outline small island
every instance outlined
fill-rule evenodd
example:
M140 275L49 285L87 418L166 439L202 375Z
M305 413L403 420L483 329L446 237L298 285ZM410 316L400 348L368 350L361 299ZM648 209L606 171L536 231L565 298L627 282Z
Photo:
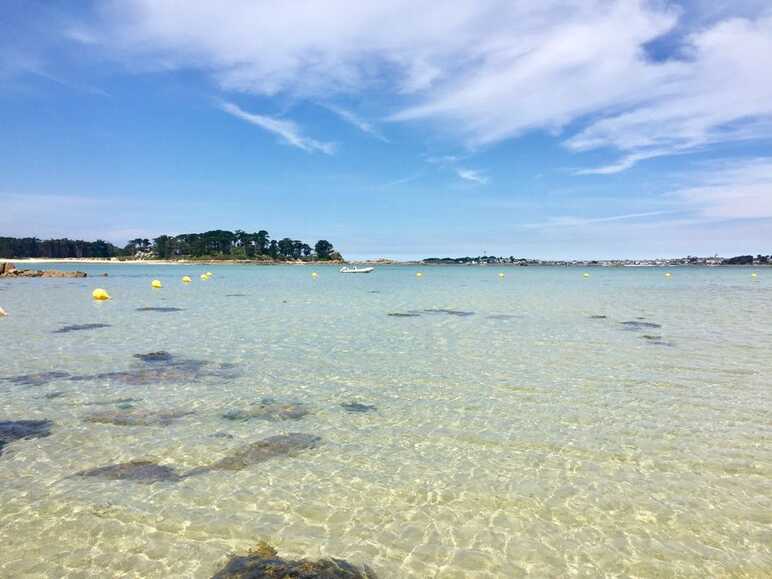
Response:
M343 258L330 242L324 239L317 241L313 247L304 242L286 237L279 240L272 239L266 230L250 233L243 231L212 230L207 232L160 236L151 240L140 238L133 239L122 248L103 240L90 241L63 239L41 240L35 237L20 238L0 237L0 259L27 259L54 260L59 259L82 260L146 261L154 260L173 261L270 263L341 262Z

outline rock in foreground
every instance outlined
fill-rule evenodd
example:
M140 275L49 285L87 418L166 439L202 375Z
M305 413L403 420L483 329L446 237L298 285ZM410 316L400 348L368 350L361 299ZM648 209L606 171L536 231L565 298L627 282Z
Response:
M232 557L223 569L217 572L212 579L274 579L278 578L307 579L377 579L376 574L366 565L360 568L340 559L331 558L312 561L304 559L296 560L289 560L281 558L273 547L265 543L260 543L257 547L249 551L247 555Z

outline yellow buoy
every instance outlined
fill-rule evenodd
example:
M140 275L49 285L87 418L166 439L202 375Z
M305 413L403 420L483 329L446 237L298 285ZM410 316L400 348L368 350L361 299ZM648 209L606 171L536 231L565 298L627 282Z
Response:
M759 275L755 272L752 272L751 275L753 278L757 278L758 276Z
M7 312L1 307L0 308L0 317L7 316Z
M111 299L111 297L106 290L100 288L96 288L92 293L92 298L95 300L102 301Z
M211 272L206 272L207 277L212 277L213 275L213 273Z
M502 278L506 275L502 272L499 272L498 275L499 278Z
M590 274L586 272L585 272L581 275L585 278L589 278L590 276Z
M158 280L153 280L151 283L152 288L153 288L157 289L162 288L162 283Z
M312 272L311 275L313 278L317 278L318 277L318 273L316 272Z
M200 279L204 281L206 281L210 278L206 275L208 274L201 274Z
M666 272L665 275L665 277L672 277L672 273L668 272Z
M417 272L416 275L416 277L422 277L423 275L423 273L421 272Z
M186 283L191 283L192 279L187 275L182 277L182 282L188 284Z

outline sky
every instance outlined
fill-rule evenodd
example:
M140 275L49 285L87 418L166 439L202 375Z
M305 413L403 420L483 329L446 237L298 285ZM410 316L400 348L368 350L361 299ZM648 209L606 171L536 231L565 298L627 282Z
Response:
M267 230L276 238L329 239L346 257L405 259L486 254L536 258L598 259L772 253L772 4L766 0L544 0L539 2L510 0L371 0L233 0L215 3L192 0L0 0L0 236L102 238L122 245L132 238L220 229Z

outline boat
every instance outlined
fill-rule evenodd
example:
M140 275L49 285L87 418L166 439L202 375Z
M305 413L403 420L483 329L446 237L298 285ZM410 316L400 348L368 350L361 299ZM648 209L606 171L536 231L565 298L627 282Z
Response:
M345 266L340 269L340 273L369 273L374 271L375 267L365 267L361 268L357 267L351 267Z

